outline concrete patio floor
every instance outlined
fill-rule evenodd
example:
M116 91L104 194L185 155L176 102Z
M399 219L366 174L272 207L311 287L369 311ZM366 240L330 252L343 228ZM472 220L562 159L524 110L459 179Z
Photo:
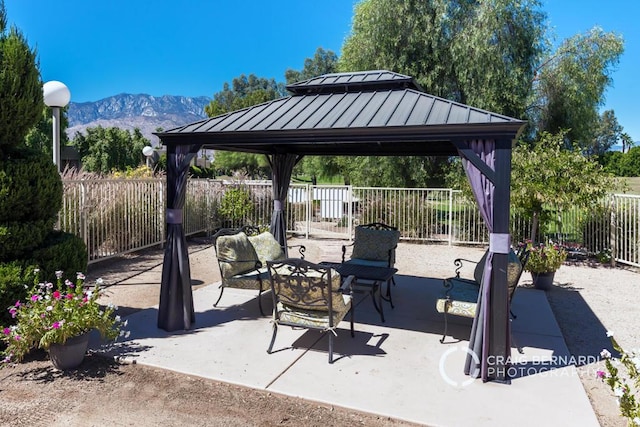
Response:
M358 410L431 426L502 425L516 424L520 426L559 425L599 426L598 421L582 385L544 292L525 288L519 289L513 300L513 310L517 317L512 323L514 341L524 353L512 348L512 383L508 385L472 380L462 373L471 320L454 317L446 343L439 342L443 329L443 317L435 311L435 301L442 292L442 279L398 274L396 278L397 286L392 288L395 310L385 303L386 322L382 323L368 294L357 296L355 338L350 337L347 321L341 322L334 345L336 362L328 364L328 338L317 332L280 327L272 355L266 353L272 331L269 317L260 316L254 291L226 289L218 308L212 307L220 291L216 283L193 291L197 321L192 330L169 333L157 328L157 307L142 310L127 316L129 337L110 350L110 354L120 356L123 360ZM144 283L157 281L158 267L138 277ZM263 306L270 311L271 295L263 295Z

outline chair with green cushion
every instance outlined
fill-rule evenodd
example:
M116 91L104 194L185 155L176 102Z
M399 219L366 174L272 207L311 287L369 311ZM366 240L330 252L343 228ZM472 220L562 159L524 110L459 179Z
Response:
M470 318L475 318L480 285L482 280L486 258L488 255L488 250L476 264L474 271L474 279L460 278L460 271L464 262L476 262L460 258L454 260L456 277L444 279L444 286L445 292L443 297L439 298L436 302L436 310L444 315L444 332L440 342L443 343L446 337L448 328L448 315L452 315ZM515 292L520 278L528 259L529 253L525 248L519 248L517 253L511 250L508 257L507 276L508 296L510 302ZM511 311L510 313L513 319L517 317Z
M269 290L267 265L267 261L284 260L285 254L280 245L269 232L260 233L258 227L248 226L237 229L219 229L213 237L217 260L221 275L220 294L214 305L216 308L222 297L225 287L241 289L258 289L258 304L261 314L265 315L261 303L261 296L262 292ZM299 246L300 257L304 257L305 246Z
M349 245L342 245L342 262L381 267L394 267L396 256L396 250L400 237L400 233L397 228L383 223L376 222L371 224L360 225L355 228L354 237L354 241ZM390 288L388 283L387 288L387 299L393 308ZM347 261L347 253L348 247L353 247L349 258ZM395 285L395 280L392 276L391 282Z
M267 261L273 300L273 334L267 352L271 355L276 338L278 325L318 330L324 333L328 332L329 340L329 363L333 363L333 338L335 330L349 311L350 315L350 326L351 336L354 337L354 318L351 287L353 276L349 276L344 282L335 270L300 259L289 258L281 261Z

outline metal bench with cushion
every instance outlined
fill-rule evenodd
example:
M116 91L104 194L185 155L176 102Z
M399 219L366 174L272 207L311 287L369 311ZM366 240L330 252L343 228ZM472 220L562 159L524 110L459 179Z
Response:
M259 228L252 226L245 226L238 229L221 229L213 236L214 246L221 276L220 293L214 307L220 302L225 288L252 289L258 290L258 304L261 314L265 315L261 303L261 293L269 289L267 262L279 260L286 258L285 252L271 233L267 232L260 233ZM300 245L298 249L301 257L304 258L305 247Z
M488 250L477 264L474 270L474 279L460 278L460 271L464 261L469 262L476 262L459 258L454 261L456 277L444 279L444 286L445 292L443 297L439 298L436 302L436 310L444 315L444 332L440 342L443 343L446 337L448 329L448 315L452 315L470 318L474 318L476 314L477 303L486 259L488 255ZM529 253L525 248L521 248L517 254L511 249L508 260L507 275L508 296L510 302L513 297L525 265L528 259ZM516 317L511 311L511 315L514 319Z

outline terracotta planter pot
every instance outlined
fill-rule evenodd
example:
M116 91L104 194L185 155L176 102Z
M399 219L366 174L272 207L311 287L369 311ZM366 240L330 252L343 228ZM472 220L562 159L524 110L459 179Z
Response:
M88 346L90 334L88 332L78 336L70 338L63 344L52 344L49 348L49 352L50 358L54 367L60 370L64 370L73 369L79 366L83 362Z
M554 280L555 272L534 273L531 273L533 281L533 284L536 289L545 290L545 291L551 289Z

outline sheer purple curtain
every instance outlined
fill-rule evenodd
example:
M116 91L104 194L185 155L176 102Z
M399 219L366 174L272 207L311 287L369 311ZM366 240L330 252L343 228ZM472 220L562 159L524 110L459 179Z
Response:
M469 345L470 353L467 357L464 370L465 374L475 377L481 377L485 382L488 378L487 374L489 351L489 323L490 297L492 281L492 271L493 253L490 248L486 261L478 299L476 315L473 322ZM480 212L490 233L493 233L493 201L495 186L488 177L472 164L461 151L462 162L473 192L479 207ZM468 148L480 158L491 170L495 170L495 140L473 140L466 142ZM471 353L477 357L472 357Z
M286 225L284 208L287 200L288 191L293 169L301 157L295 154L290 154L274 154L269 157L269 161L272 169L272 177L273 199L274 206L270 228L270 232L281 245L285 254L287 254L286 233L287 228Z
M167 331L186 330L190 328L195 319L190 276L190 270L188 252L183 225L183 211L185 200L189 166L199 147L190 145L168 146L167 161L167 186L166 219L167 234L161 282L160 297L158 316L158 327Z

